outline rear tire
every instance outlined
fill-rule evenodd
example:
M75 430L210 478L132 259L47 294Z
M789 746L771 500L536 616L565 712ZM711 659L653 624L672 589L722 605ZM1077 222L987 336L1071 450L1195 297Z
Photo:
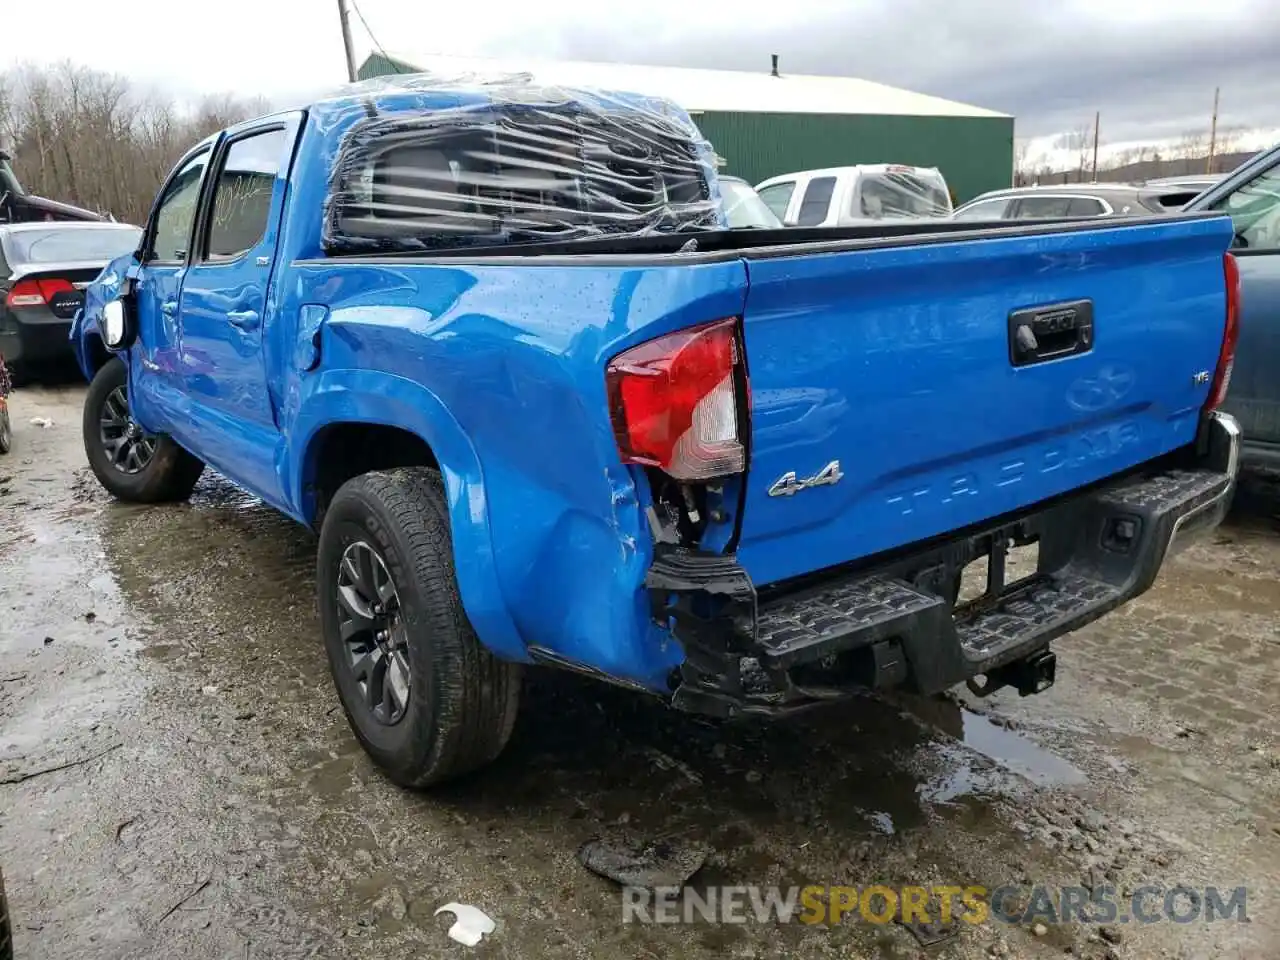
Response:
M118 499L139 504L183 500L189 497L204 468L203 463L166 435L150 436L141 431L129 416L127 394L127 368L118 356L107 362L94 377L85 400L82 425L84 446L91 469L103 487ZM118 422L119 426L107 428L107 420Z
M0 454L8 454L12 448L12 429L10 416L6 400L0 399Z
M399 785L418 789L464 775L493 761L507 745L518 710L522 671L520 665L498 659L482 646L465 615L456 582L446 500L439 474L423 467L362 474L341 487L325 511L318 552L317 588L323 634L337 691L352 731L377 765Z

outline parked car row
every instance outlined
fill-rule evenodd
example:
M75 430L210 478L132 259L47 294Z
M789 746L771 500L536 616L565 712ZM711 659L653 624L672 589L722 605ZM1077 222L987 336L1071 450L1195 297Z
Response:
M1010 219L1038 220L1042 219L1119 216L1147 216L1179 210L1197 196L1200 191L1186 186L1174 185L1091 183L1084 184L1027 186L986 192L956 209L952 217L957 220L982 221Z

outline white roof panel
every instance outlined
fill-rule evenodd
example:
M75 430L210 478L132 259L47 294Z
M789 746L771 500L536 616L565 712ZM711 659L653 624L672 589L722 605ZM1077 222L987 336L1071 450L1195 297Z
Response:
M753 72L589 62L483 58L389 52L388 57L415 69L447 76L507 74L515 72L530 72L536 82L552 85L575 86L664 97L692 112L719 112L986 117L1009 117L1002 113L855 78L786 74L776 78L767 71Z

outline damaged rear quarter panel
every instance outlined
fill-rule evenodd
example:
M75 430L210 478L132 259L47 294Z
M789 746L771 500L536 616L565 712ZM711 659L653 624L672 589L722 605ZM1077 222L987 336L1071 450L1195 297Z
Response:
M747 285L741 261L648 267L616 265L598 257L578 265L444 262L431 263L331 261L299 264L284 316L298 316L302 304L320 304L329 310L321 331L321 364L313 373L292 368L285 389L285 430L297 447L324 383L359 372L383 374L386 391L407 383L428 391L456 425L478 469L450 463L451 449L432 444L448 482L462 596L483 642L510 656L496 636L486 636L484 610L495 598L477 596L487 578L463 573L477 556L492 557L494 580L521 641L611 675L660 690L683 655L668 633L652 624L642 582L652 558L643 476L621 465L609 416L604 371L608 358L635 344L680 328L742 313ZM349 419L386 422L373 398L339 397ZM294 477L303 482L302 450L291 450Z

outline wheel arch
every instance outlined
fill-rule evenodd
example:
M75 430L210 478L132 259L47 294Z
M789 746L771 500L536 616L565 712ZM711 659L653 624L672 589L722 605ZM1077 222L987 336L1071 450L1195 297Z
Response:
M421 384L372 370L327 371L300 403L288 432L290 443L283 468L288 475L284 486L297 517L317 531L322 522L326 495L330 498L342 482L367 471L404 466L424 466L440 471L446 491L455 571L464 608L480 640L495 654L508 660L529 661L527 651L510 615L497 575L483 472L477 452L459 424L435 394Z

